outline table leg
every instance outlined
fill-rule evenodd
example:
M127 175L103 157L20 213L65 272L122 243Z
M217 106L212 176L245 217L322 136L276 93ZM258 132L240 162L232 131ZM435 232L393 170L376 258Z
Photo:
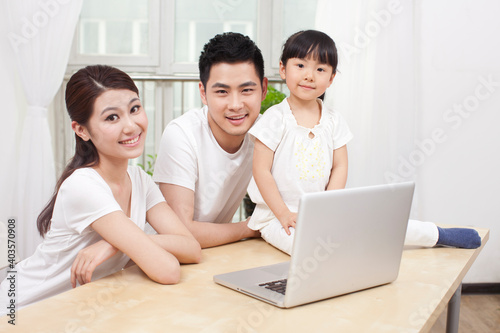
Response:
M447 319L446 329L446 333L458 333L459 321L460 310L461 296L462 284L460 284L454 294L450 300L448 304Z

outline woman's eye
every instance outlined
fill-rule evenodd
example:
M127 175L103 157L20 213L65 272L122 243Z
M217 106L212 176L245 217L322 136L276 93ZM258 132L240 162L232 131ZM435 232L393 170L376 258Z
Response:
M104 120L109 121L114 121L118 119L118 116L115 114L111 114L113 115L110 115Z
M140 110L140 106L135 106L131 109L131 113L135 113L139 111Z

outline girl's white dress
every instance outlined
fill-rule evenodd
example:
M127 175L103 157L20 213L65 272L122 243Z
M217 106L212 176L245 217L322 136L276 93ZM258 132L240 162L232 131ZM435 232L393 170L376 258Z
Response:
M347 124L340 114L322 104L322 101L318 99L322 109L320 121L314 128L306 128L298 125L286 98L281 103L269 108L251 129L249 133L260 141L274 152L274 158L271 172L284 202L292 212L297 212L300 198L303 193L325 191L328 184L333 163L333 151L348 143L353 137ZM257 204L248 224L252 230L260 230L263 238L267 241L288 253L290 251L276 246L284 236L291 250L291 237L285 233L279 222L264 201L252 177L248 189L249 197ZM266 239L266 228L275 224L276 230L270 240Z

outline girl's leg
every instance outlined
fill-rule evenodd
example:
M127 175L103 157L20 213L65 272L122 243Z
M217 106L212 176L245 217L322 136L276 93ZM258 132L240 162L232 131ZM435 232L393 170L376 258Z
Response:
M474 229L462 228L441 228L430 222L425 222L414 220L409 220L405 241L405 245L413 245L427 247L432 247L436 245L473 249L479 247L481 244L481 239L478 233Z
M415 220L409 219L408 224L405 241L404 245L419 246L428 247L432 247L436 245L439 235L438 230L435 224L430 222L423 222Z
M290 229L291 235L287 235L284 229L281 224L277 219L273 219L268 225L260 230L262 238L267 242L282 251L290 255L291 253L293 242L295 229L291 227Z

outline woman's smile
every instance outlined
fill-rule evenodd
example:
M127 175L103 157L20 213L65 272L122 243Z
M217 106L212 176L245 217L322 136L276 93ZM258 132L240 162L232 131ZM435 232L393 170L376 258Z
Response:
M128 146L129 145L135 146L136 143L138 143L142 134L141 132L140 134L135 137L131 139L129 139L122 141L118 142L121 144L126 145Z

